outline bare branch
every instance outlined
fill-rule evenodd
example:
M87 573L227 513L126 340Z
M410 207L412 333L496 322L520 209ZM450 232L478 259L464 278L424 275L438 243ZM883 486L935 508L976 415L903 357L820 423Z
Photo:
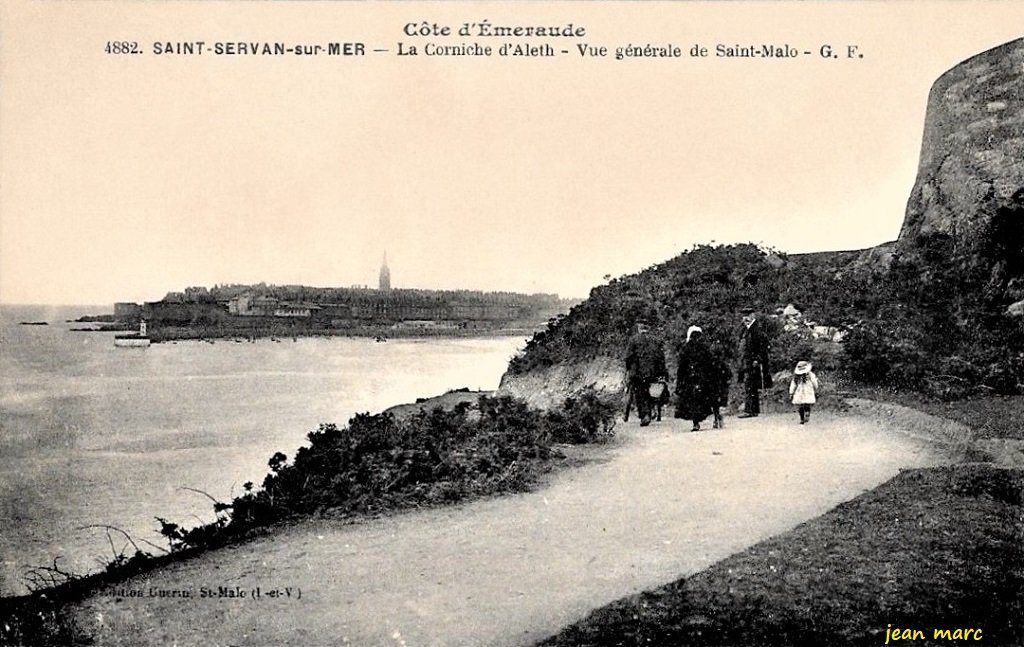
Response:
M113 556L115 560L118 558L119 554L116 549L113 542L111 534L109 529L107 529L106 534L108 541L112 551ZM120 554L123 555L123 549Z
M139 547L131 536L125 531L117 527L105 524L89 524L91 525L82 526L75 529L79 530L96 529L104 529L108 531L112 530L122 534L132 545L137 551L140 551Z
M202 490L195 488L180 486L179 489L191 491L205 496L209 499L216 504L223 503L208 493Z
M152 547L165 553L170 553L167 549L157 545L150 541L144 538L139 538L139 541L143 542Z
M53 559L53 566L43 566L27 567L28 569L23 576L27 586L30 590L35 591L47 588L52 588L73 580L78 579L80 576L71 571L66 571L59 567L58 561L62 556L58 556Z

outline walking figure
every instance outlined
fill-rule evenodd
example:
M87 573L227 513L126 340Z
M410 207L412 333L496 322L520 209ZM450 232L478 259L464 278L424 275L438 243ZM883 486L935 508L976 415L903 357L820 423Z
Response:
M659 338L652 333L647 323L639 322L636 326L636 331L629 341L627 348L625 364L630 399L636 404L641 426L646 426L650 424L655 401L651 394L651 385L659 381L667 381L668 372L665 361L663 345ZM626 419L629 409L627 404Z
M702 329L697 326L690 326L687 332L687 340L678 352L678 368L676 384L677 404L675 417L692 421L692 431L699 431L701 422L711 415L715 416L715 428L720 427L720 379L722 372L718 360L704 342Z
M740 367L738 373L738 381L743 384L745 393L744 412L739 417L744 418L757 416L760 412L760 389L772 388L772 377L769 365L770 344L763 322L759 320L752 308L744 308L743 326L740 336Z
M795 367L789 389L793 404L797 405L798 412L800 419L800 424L804 424L809 421L812 406L816 401L816 392L818 388L818 380L812 369L812 363L805 361L799 361Z
M721 412L726 408L728 404L730 385L732 377L732 373L727 361L722 357L723 353L720 345L714 344L711 351L715 361L715 369L717 381L716 397L714 401L712 409L713 415L713 428L718 429L724 428L724 420Z

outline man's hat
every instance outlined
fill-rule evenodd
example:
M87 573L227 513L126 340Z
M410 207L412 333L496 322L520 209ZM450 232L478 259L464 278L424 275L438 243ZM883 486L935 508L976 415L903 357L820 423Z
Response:
M755 309L752 307L746 306L748 307L743 307L741 310L741 314L747 315L751 315L755 313Z

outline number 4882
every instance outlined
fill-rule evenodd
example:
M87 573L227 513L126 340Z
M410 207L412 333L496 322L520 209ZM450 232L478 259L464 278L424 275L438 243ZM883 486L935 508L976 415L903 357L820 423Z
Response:
M106 43L105 52L108 54L140 54L141 51L137 42L133 41L109 41Z

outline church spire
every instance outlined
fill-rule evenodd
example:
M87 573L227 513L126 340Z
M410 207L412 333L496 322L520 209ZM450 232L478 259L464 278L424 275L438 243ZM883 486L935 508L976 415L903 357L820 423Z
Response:
M390 271L387 264L387 255L385 250L382 263L379 274L379 290L386 291L391 289Z

